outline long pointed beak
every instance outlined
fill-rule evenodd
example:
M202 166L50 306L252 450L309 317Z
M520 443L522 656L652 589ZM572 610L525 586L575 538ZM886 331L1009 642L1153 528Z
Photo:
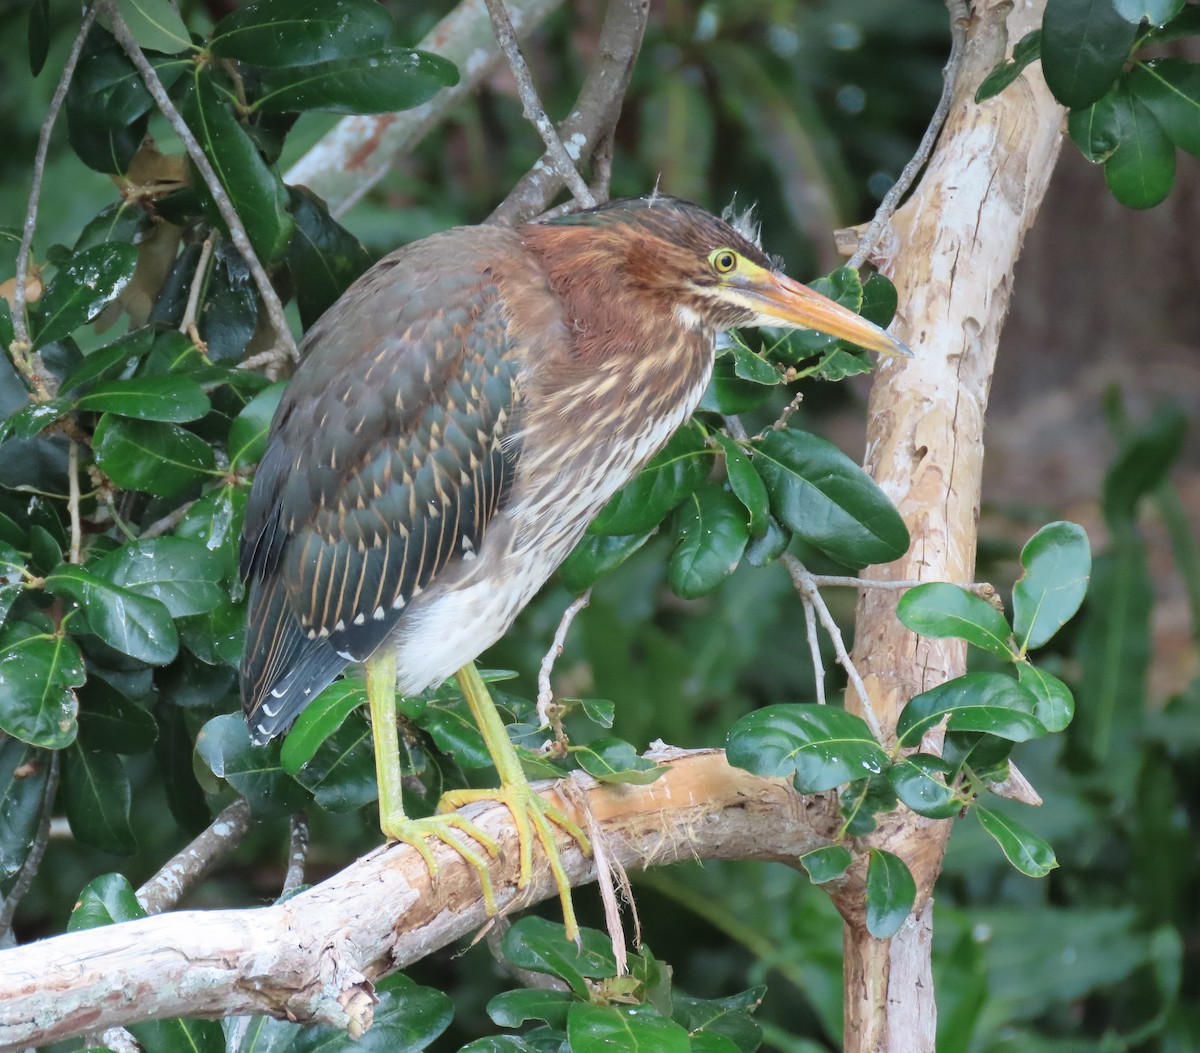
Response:
M797 328L810 328L848 341L858 346L890 356L913 357L913 352L903 343L881 328L828 298L781 273L763 270L754 276L754 280L741 286L739 291L753 302L762 315L762 324L774 324Z

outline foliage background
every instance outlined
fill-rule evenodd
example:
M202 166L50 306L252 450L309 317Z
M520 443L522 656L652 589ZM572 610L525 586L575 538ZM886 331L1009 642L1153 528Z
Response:
M1200 1047L1198 944L1200 697L1196 650L1200 577L1193 526L1200 503L1195 434L1184 436L1200 401L1194 229L1200 195L1194 160L1182 161L1176 193L1155 212L1130 213L1109 200L1099 174L1067 151L1022 262L993 394L978 577L1008 592L1021 542L1042 522L1064 516L1087 524L1099 561L1084 616L1059 638L1056 671L1073 686L1080 718L1067 735L1025 746L1016 757L1047 803L1022 819L1055 845L1062 868L1038 883L1012 872L971 823L954 832L937 898L935 957L942 1051L1185 1049ZM800 276L835 265L826 231L864 218L910 155L936 98L948 39L944 8L926 0L725 2L656 4L618 133L613 194L640 193L653 184L717 208L734 195L760 203L766 243ZM743 568L706 599L681 602L663 586L666 541L653 542L598 587L557 666L558 691L616 700L616 733L642 746L657 737L679 745L718 745L735 718L763 703L812 699L799 606L781 568ZM768 1048L802 1051L837 1048L841 1023L841 924L827 898L790 869L752 864L710 864L655 872L635 879L648 945L675 968L675 984L694 995L721 996L765 980L770 990L760 1012ZM482 220L540 150L505 75L498 75L344 220L374 254L449 225ZM127 756L138 852L120 858L57 835L14 925L21 941L61 931L81 887L98 874L120 869L136 885L189 838L171 815L151 756ZM38 128L75 23L74 8L54 0L48 73L28 75L25 3L0 3L0 224L20 226ZM80 166L60 133L50 155L37 248L73 243L86 222L115 197L111 181ZM570 104L595 40L598 15L590 4L558 12L526 47L551 114ZM266 823L190 901L197 906L256 904L277 895L286 862L286 824ZM482 1007L505 983L480 949L423 961L412 978L452 992L458 1016L437 1048L449 1049L493 1029ZM519 670L526 695L568 594L552 585L485 662ZM865 385L811 385L797 419L856 456ZM332 819L313 808L313 882L378 840L369 811ZM414 43L444 10L437 4L391 4L407 38ZM314 114L290 136L283 167L333 121ZM224 12L184 5L195 29ZM597 902L579 894L584 923L600 923ZM1113 735L1097 738L1095 715L1112 714ZM0 282L11 277L13 250L0 250ZM831 597L849 620L852 598ZM162 125L162 150L176 148Z

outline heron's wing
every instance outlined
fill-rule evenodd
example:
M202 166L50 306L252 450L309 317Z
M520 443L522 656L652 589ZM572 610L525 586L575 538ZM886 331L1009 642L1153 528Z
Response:
M404 267L386 264L322 318L309 337L308 357L283 397L250 498L243 537L243 573L250 584L249 628L242 666L242 695L252 731L261 742L286 728L313 695L329 683L349 660L366 660L393 629L408 605L451 560L471 559L510 486L519 452L514 429L524 349L512 345L499 290L486 273L434 275L438 297L428 295L429 268L400 254Z

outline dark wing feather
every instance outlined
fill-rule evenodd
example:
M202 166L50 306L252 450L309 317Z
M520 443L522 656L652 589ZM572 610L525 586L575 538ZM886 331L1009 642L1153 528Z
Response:
M511 483L519 447L513 436L523 349L511 347L499 290L484 271L463 275L463 255L443 250L430 256L430 243L468 235L464 230L422 242L387 259L324 316L308 337L307 356L282 399L250 498L243 536L242 571L250 585L250 628L242 666L242 700L252 727L264 740L287 728L300 711L350 661L367 659L395 627L408 605L449 563L479 549L488 522L500 506ZM438 263L449 258L451 273L438 273ZM422 282L437 288L436 298L423 291Z

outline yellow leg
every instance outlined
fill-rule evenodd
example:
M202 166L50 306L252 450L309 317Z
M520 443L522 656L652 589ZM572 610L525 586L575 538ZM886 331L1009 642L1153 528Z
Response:
M380 825L387 840L408 844L417 850L425 862L432 880L436 882L439 866L426 840L431 835L449 846L477 871L481 883L485 906L489 914L496 913L496 904L487 859L470 846L465 837L473 838L491 857L499 854L496 842L471 822L456 815L438 815L420 819L410 819L404 813L395 702L396 692L396 662L394 649L386 644L366 664L368 700L371 714L379 797Z
M477 800L492 800L505 804L512 813L517 830L520 849L519 888L526 887L532 875L532 844L535 832L548 858L561 901L567 938L578 940L579 931L571 897L571 888L555 840L551 823L558 825L579 843L584 852L590 852L589 839L570 818L535 792L531 787L485 684L473 663L464 666L455 675L499 774L500 786L496 789L448 791L443 797L438 810L445 811Z

